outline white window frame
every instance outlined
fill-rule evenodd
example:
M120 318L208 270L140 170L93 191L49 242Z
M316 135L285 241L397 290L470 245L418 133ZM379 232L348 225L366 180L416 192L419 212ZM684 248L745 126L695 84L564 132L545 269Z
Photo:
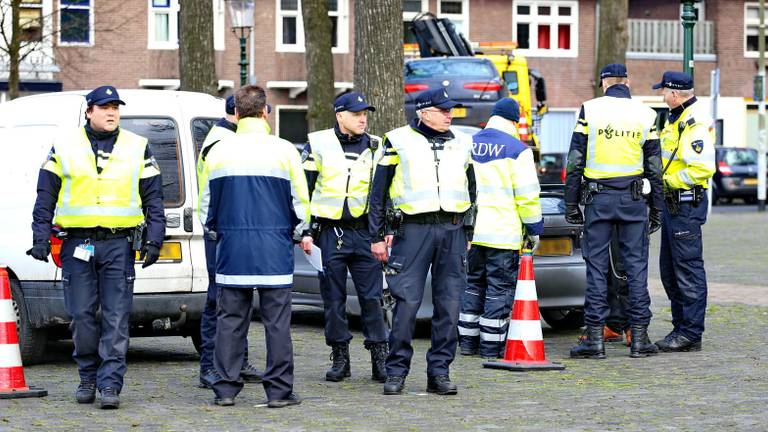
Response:
M428 0L421 0L421 11L419 12L409 12L403 11L403 21L405 22L409 22L413 20L418 14L425 12L429 10L428 5Z
M513 40L518 41L517 24L522 23L529 23L530 49L518 49L521 54L531 57L578 57L578 32L579 16L578 1L574 0L516 0L513 4L513 16L512 20ZM558 35L557 24L569 24L571 33L570 38L570 50L556 48L544 49L538 49L538 33L537 24L551 24L553 29L550 33L550 46L557 47L557 39ZM538 17L538 6L551 6L552 14L548 16ZM557 13L557 8L564 6L571 6L571 15L567 17L560 17ZM531 15L518 15L517 8L521 5L530 7Z
M463 34L466 39L470 40L470 27L469 0L454 0L457 1L461 1L462 5L462 14L456 14L442 13L441 9L442 7L442 0L437 0L437 16L440 18L446 18L452 21L459 32ZM461 28L456 23L461 22Z
M281 0L275 0L276 13L275 14L275 23L276 31L275 36L276 52L290 52L301 53L305 52L305 39L303 23L303 19L301 11L301 0L298 0L296 11L289 10L284 12L281 8ZM337 11L329 11L329 17L337 17L337 47L332 47L332 53L337 54L345 54L349 52L349 0L337 0ZM296 17L296 44L285 44L282 42L283 38L283 17Z
M751 27L759 37L759 18L749 19L747 14L748 10L754 8L759 14L759 3L753 2L755 3L744 3L744 12L743 50L745 58L759 58L759 53L757 50L753 51L747 51L747 37ZM765 21L768 25L768 10L765 15ZM768 36L768 30L766 30L766 36ZM768 44L766 44L767 50L768 48Z
M178 49L178 21L179 5L178 0L169 0L169 7L165 8L157 7L153 7L153 0L147 0L148 12L148 49L169 50ZM155 40L156 33L155 22L155 15L160 13L167 13L169 16L168 24L169 28L169 37L168 41L159 41Z
M57 40L59 46L76 46L87 47L94 46L95 42L95 30L94 32L95 24L95 15L94 11L95 7L95 0L89 0L89 6L62 6L62 0L59 0L58 20L59 30ZM61 36L61 13L63 9L82 10L89 9L89 42L72 42L62 41Z
M213 12L213 21L214 43L214 49L218 51L224 51L226 48L225 39L226 27L226 21L225 17L226 13L226 7L225 0L212 0Z

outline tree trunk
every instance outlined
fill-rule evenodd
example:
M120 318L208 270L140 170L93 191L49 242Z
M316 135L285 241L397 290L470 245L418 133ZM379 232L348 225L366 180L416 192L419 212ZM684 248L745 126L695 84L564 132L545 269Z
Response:
M599 73L605 65L613 63L625 63L628 40L627 22L628 16L628 0L600 0L599 5L599 24L598 47L595 74L596 78L595 83L595 97L602 96Z
M11 11L12 15L11 22L11 40L8 49L9 62L8 93L8 98L12 100L19 97L20 89L20 76L19 69L21 58L20 59L21 41L20 10L21 0L11 0Z
M402 126L405 122L402 66L404 62L402 32L402 0L355 0L355 61L354 80L356 88L366 96L370 104L376 107L376 112L369 117L369 132L380 136L393 129Z
M331 127L336 122L333 107L334 95L334 77L331 34L332 30L332 22L328 15L327 0L302 0L302 13L304 26L307 78L308 114L307 113L308 128L310 132Z
M216 77L213 26L213 13L211 0L182 0L180 4L179 59L180 77L180 90L201 92L216 95L218 90Z

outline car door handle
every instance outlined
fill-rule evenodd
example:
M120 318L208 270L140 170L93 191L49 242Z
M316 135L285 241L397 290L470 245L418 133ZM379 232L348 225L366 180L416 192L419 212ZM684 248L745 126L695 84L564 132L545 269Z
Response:
M190 207L184 209L184 230L187 232L192 232L193 230L193 209Z
M166 228L178 228L181 224L181 218L179 214L177 213L167 213L166 216Z

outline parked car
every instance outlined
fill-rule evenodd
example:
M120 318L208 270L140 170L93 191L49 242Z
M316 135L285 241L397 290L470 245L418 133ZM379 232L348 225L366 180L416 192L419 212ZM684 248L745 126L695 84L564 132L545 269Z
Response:
M433 58L414 59L406 62L404 76L405 106L406 115L409 120L416 117L415 100L420 93L429 89L444 88L451 99L463 104L464 108L454 108L453 113L453 125L459 125L484 126L496 101L508 95L508 90L503 83L495 66L489 59L472 57L431 57Z
M582 226L568 224L564 217L564 198L562 185L542 185L541 200L545 228L540 247L534 259L534 269L542 318L554 329L574 329L583 326L584 295L586 284L585 264L581 254L580 242ZM295 251L295 282L293 294L294 304L308 305L322 307L317 271L312 268L303 256L303 252L297 247ZM427 277L425 296L417 315L418 320L428 320L432 317L431 278ZM360 311L359 303L350 276L347 281L348 300L347 306L349 314L359 317ZM452 128L471 135L478 132L479 128L467 126L452 126Z
M539 182L543 184L564 184L566 175L566 165L567 153L543 153L540 156L538 167Z
M716 147L716 169L713 179L712 201L713 205L721 203L730 203L733 198L740 198L751 205L757 201L758 169L757 150L751 148L729 147Z

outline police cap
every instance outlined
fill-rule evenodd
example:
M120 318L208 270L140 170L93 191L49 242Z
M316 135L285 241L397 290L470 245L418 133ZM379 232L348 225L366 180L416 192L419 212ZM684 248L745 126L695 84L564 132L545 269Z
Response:
M104 85L106 86L101 86L93 90L86 95L86 101L88 106L96 105L103 106L113 101L125 106L125 102L120 99L117 91L114 86Z
M434 89L430 90L427 90L421 93L416 97L415 102L416 109L419 110L431 107L435 107L441 109L450 109L456 107L463 107L463 105L450 99L445 89Z
M625 65L621 64L609 64L601 69L600 74L600 79L611 77L619 77L624 78L628 77L627 69L626 69Z
M667 71L663 73L662 81L652 86L654 90L662 88L667 88L675 90L688 90L693 89L693 80L691 76L685 72L673 71Z
M375 108L367 103L363 94L358 92L350 92L341 95L334 101L334 108L335 112L349 111L352 112L359 112L364 110L375 111Z

